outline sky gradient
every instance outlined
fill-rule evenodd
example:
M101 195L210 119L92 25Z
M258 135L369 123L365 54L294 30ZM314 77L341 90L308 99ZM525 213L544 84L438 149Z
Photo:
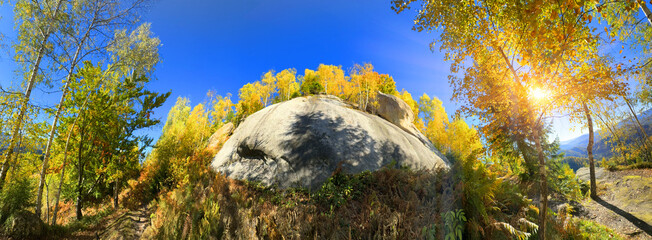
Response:
M406 89L416 99L424 93L440 98L450 116L460 107L451 100L452 88L448 85L449 63L443 61L443 53L430 51L429 44L438 34L411 31L415 10L409 10L399 15L391 10L390 2L365 0L357 1L307 1L289 0L279 1L257 0L226 1L174 0L158 0L143 15L143 20L152 24L152 31L161 39L162 45L159 51L162 60L155 73L156 80L152 81L148 89L158 91L172 91L170 98L153 116L162 119L161 124L146 131L148 135L158 139L169 109L174 105L177 97L188 97L193 105L205 101L208 90L213 90L221 95L230 93L237 98L237 91L242 85L259 80L261 75L268 70L280 71L287 68L295 68L301 75L306 68L315 69L321 64L340 65L347 71L356 63L372 63L377 72L392 75L399 90ZM0 59L0 85L5 86L16 81L15 66L12 62L9 51L5 48ZM4 5L0 11L0 31L7 36L4 42L9 46L13 37L13 18L10 6ZM578 130L571 132L569 124L562 120L556 123L555 129L561 140L569 139L580 134ZM37 100L55 105L58 95Z

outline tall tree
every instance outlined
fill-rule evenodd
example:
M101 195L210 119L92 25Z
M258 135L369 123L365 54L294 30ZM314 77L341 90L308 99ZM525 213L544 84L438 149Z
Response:
M261 86L260 90L261 98L264 107L268 106L272 101L274 95L277 91L277 80L273 70L271 70L267 72L261 77Z
M58 33L56 42L61 53L60 67L66 69L67 75L65 79L60 102L54 115L42 165L36 201L36 214L40 217L42 195L46 177L46 170L48 169L50 153L59 118L64 106L63 103L68 93L70 83L73 79L73 75L79 63L89 56L106 51L110 43L114 41L111 34L114 31L122 27L127 27L136 21L136 15L132 12L137 10L145 1L140 0L127 3L122 1L114 0L109 1L74 1L70 2L66 14L68 24L72 29Z
M342 70L341 66L328 65L320 64L317 69L316 73L319 77L320 82L324 87L324 91L328 94L337 96L342 95L343 91L346 86L347 82L344 71Z
M299 84L296 78L296 69L286 69L276 74L276 76L279 92L279 100L282 101L290 100L293 95L298 95L299 88Z
M7 152L5 153L0 173L0 190L2 189L8 172L10 167L9 163L13 155L18 139L19 132L22 126L29 103L32 91L36 84L44 78L39 76L42 67L41 62L48 51L51 51L51 36L57 30L60 23L61 14L61 10L64 0L58 0L53 4L48 1L42 3L24 0L16 2L15 7L15 19L18 30L18 41L14 46L16 53L16 60L23 64L24 74L26 77L26 86L24 95L20 100L19 112L14 120Z
M557 90L556 96L572 96L576 93L563 91L573 89L569 87L575 79L572 69L585 64L587 60L597 59L598 39L590 27L592 17L588 12L595 8L595 1L475 1L423 1L415 19L415 31L436 30L441 33L438 41L441 45L440 49L445 51L446 60L450 60L452 73L449 78L454 89L454 99L464 101L462 110L468 114L479 117L482 123L482 132L487 136L504 134L506 128L516 136L525 136L529 143L534 142L539 168L540 197L539 238L545 240L547 208L547 193L545 159L541 140L545 140L541 119L552 108L559 106L557 100L537 105L528 95L528 88L541 87ZM398 13L409 8L413 0L394 0L392 8ZM430 48L434 49L434 41Z

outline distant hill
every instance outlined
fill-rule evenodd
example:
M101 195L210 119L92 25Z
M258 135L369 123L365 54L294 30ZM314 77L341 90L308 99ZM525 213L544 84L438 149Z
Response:
M589 136L588 133L570 140L560 142L560 150L565 153L565 156L570 157L580 157L582 158L587 157L587 153L586 149ZM607 145L608 140L610 140L611 136L601 136L596 130L593 151L595 159L599 159L603 157L607 158L613 156L610 146ZM652 109L649 109L638 115L639 120L648 134L652 136ZM619 122L616 126L621 127L632 126L635 120L631 118ZM631 140L627 140L628 144Z

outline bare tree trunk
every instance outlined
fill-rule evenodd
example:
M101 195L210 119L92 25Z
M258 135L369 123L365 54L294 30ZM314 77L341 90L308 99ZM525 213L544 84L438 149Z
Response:
M72 59L71 64L61 98L50 129L48 141L46 145L46 148L42 165L41 172L38 189L36 203L36 209L35 214L40 217L41 215L41 204L43 188L46 172L49 165L49 158L51 147L56 130L56 127L61 113L63 109L64 102L68 93L71 81L73 80L73 74L79 60L79 55L84 46L84 44L89 35L91 30L95 23L96 14L76 49L74 56Z
M46 218L45 218L47 222L47 219L49 219L50 213L49 206L49 191L50 181L47 181L46 187L45 192L46 190Z
M119 204L118 200L119 190L119 180L116 179L114 186L114 194L113 199L114 209L116 209L117 211Z
M541 240L545 239L545 234L546 226L548 194L547 193L547 179L545 159L543 151L540 140L540 132L537 125L537 129L534 130L535 144L537 152L539 163L540 171L539 175L540 177L540 200L539 219L540 219L538 235Z
M80 131L80 139L78 159L78 176L77 189L76 210L76 216L78 220L82 220L82 199L83 195L82 191L83 175L83 164L82 155L83 149L84 135L84 131L83 126Z
M648 8L646 5L645 1L637 1L637 2L644 13L649 23L652 25L652 13Z
M23 122L24 117L27 110L29 101L31 94L36 82L37 76L41 61L45 53L47 43L51 33L51 26L48 26L42 41L41 41L35 63L31 71L29 80L24 96L22 100L21 108L17 117L14 125L12 130L12 134L9 146L2 165L2 169L0 171L0 190L2 190L9 168L10 167L9 162L16 146L17 136ZM62 1L63 0L59 0L53 16L52 15L53 20L58 14Z
M589 160L590 182L590 196L595 199L597 196L597 187L595 173L595 163L593 155L594 135L592 118L590 112L586 103L583 103L583 107L585 112L589 129L589 141L587 147L587 151Z

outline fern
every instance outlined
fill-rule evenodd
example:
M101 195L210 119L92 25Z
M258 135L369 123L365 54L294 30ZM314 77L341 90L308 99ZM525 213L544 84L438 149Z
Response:
M518 230L508 223L504 222L497 222L493 224L498 228L501 229L507 233L511 236L514 237L519 240L528 240L531 235L531 233L526 232Z

